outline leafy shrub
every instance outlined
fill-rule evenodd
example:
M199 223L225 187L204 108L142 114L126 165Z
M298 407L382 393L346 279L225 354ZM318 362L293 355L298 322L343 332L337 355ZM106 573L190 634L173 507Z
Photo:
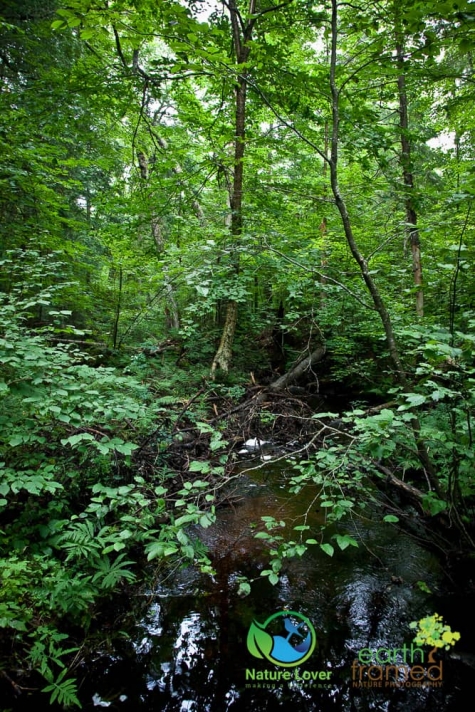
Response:
M157 536L157 517L163 513L165 490L138 477L129 485L108 486L117 476L119 461L125 468L138 444L132 440L148 430L152 419L147 388L133 377L120 375L112 368L93 368L85 363L86 357L70 345L51 344L51 328L34 333L26 326L37 306L48 307L61 290L60 284L44 289L40 278L34 283L31 272L28 285L17 284L0 302L0 476L0 579L0 628L16 638L17 663L38 671L46 680L51 699L65 705L78 704L76 685L63 659L73 651L63 627L72 623L87 629L95 604L122 584L136 580L136 564L130 553L139 542L145 545Z

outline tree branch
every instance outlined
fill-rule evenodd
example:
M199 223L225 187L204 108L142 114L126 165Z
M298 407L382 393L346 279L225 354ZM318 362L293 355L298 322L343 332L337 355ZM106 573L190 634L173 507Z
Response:
M266 242L265 243L266 247L272 252L276 253L286 261L299 267L303 270L315 274L321 278L331 282L335 284L350 295L363 306L368 309L374 311L375 307L367 303L359 297L343 284L325 274L325 275L319 271L313 268L309 268L303 265L295 259L289 257L278 250L272 247Z
M265 9L259 12L256 17L260 17L270 12L274 12L285 7L289 6L293 1L294 0L288 0L285 2L283 2L278 5Z
M113 32L115 39L116 48L120 59L125 69L129 70L129 67L126 61L125 57L123 53L119 35L115 26L113 24L112 26Z
M330 160L320 148L309 139L302 134L296 127L281 116L268 99L264 93L253 81L246 77L245 79L248 85L259 95L266 105L281 123L296 134L299 138L317 152L318 154L325 162L330 163Z

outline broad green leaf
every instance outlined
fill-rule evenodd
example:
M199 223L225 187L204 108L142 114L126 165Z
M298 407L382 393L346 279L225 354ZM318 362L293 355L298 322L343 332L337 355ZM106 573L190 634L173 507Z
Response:
M327 543L323 543L325 544L321 544L320 547L325 553L331 557L333 556L334 552L334 548L331 544Z
M251 586L249 583L245 582L240 582L239 585L238 589L237 594L242 597L249 595L251 592Z

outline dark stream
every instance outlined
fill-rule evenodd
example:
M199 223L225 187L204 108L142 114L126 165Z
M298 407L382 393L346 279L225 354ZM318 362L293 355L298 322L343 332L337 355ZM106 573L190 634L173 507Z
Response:
M286 565L282 579L275 587L259 575L266 563L265 545L254 537L250 524L269 514L290 522L307 510L312 500L308 492L288 497L282 487L288 464L269 462L264 469L243 476L241 501L220 511L217 524L201 533L212 553L217 574L214 579L191 570L177 570L136 604L143 616L125 631L131 637L104 649L79 677L85 676L79 694L85 710L105 708L127 712L202 712L294 710L350 711L375 710L416 712L421 710L472 710L469 700L475 675L473 600L447 581L438 559L394 527L381 523L381 512L375 512L345 527L361 541L358 549L350 547L329 557L316 547ZM452 651L436 655L438 667L442 659L442 672L432 671L433 683L429 685L359 687L359 675L367 681L366 673L351 666L361 649L386 649L383 658L398 648L394 662L404 663L402 645L410 647L413 634L408 623L439 612L453 630L461 631L461 639ZM316 631L317 647L308 660L297 668L278 668L291 671L290 680L258 680L278 667L249 653L246 643L249 627L254 619L261 623L283 608L302 613L311 621ZM243 598L236 595L240 573L256 579L250 595ZM308 513L308 524L318 523L323 515L314 501ZM29 707L25 701L13 709L40 709L39 705ZM421 591L421 580L431 593ZM428 668L427 657L421 664L424 671Z

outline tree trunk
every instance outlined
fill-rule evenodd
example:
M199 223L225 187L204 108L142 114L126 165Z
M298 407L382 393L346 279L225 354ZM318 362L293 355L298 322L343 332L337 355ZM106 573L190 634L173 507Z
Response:
M113 339L113 349L116 350L117 348L117 341L118 337L119 323L121 311L122 292L123 282L123 270L121 265L119 268L119 288L116 309L116 313L113 328L112 341Z
M176 330L180 329L180 316L173 285L168 276L168 270L165 265L163 269L165 289L167 298L166 315L166 323L168 328L172 328ZM164 240L161 221L157 214L152 213L151 222L151 230L158 255L164 250ZM142 179L148 181L149 179L149 163L147 157L142 151L137 151L137 158ZM196 198L192 196L191 203L194 213L202 225L205 221L205 217L201 206ZM168 145L164 138L157 137L158 142L162 149L168 151ZM181 166L178 162L173 169L174 173L179 176L184 172Z
M226 316L220 343L211 367L211 375L214 376L219 369L226 373L228 372L232 356L232 350L237 320L238 309L236 301L230 300L227 305Z
M377 286L368 268L368 264L359 249L354 236L350 219L345 202L341 194L338 181L339 129L339 92L336 82L338 23L338 0L332 0L332 17L331 21L332 35L330 70L330 83L332 103L332 118L333 124L331 142L330 173L332 192L340 214L347 243L354 258L360 269L362 276L373 301L376 310L381 320L385 333L391 362L393 366L397 380L404 389L411 390L411 386L406 376L401 360L390 317ZM442 499L443 495L435 469L431 461L424 441L421 436L421 427L418 419L414 414L411 423L419 458L431 486Z
M320 282L322 286L320 293L320 309L325 308L326 298L325 286L327 281L325 275L328 265L327 242L326 238L327 228L327 219L325 215L322 218L319 228L321 236L321 254L320 267L321 271ZM324 129L324 157L322 169L323 181L323 198L327 199L328 188L327 177L329 150L329 123L327 118L325 118ZM327 39L325 43L326 62L329 63L330 55L330 49Z
M180 321L178 308L174 293L173 285L170 281L168 274L168 270L165 266L163 269L164 277L164 282L167 298L167 325L171 328L178 330L180 327ZM152 215L151 224L152 233L157 250L158 255L163 251L164 243L160 221L157 215Z
M191 198L191 204L194 214L201 224L205 224L205 216L201 205L194 195L192 193ZM182 166L178 163L176 163L172 170L175 175L179 176L183 174L183 170ZM166 140L159 136L157 140L159 144L163 150L168 151L169 148ZM184 189L186 188L186 184L180 181Z
M242 232L242 206L245 144L246 100L246 88L247 68L240 66L235 91L235 131L233 175L230 198L231 220L230 231L233 241L239 240ZM236 300L229 300L227 304L225 321L220 343L211 367L211 377L215 378L218 368L225 373L229 371L232 355L232 350L237 322L238 306ZM235 0L231 0L228 6L230 14L233 37L233 43L237 64L244 65L248 59L250 52L249 43L251 39L255 20L252 16L255 11L255 0L250 0L249 7L249 14L251 18L242 30L240 15ZM234 272L239 273L239 262L237 254L234 258Z
M420 242L420 238L417 221L417 215L414 204L414 180L412 171L411 152L411 144L408 133L409 129L408 107L405 76L404 71L404 48L402 42L399 38L396 45L396 55L398 68L401 73L398 77L399 121L401 148L401 162L405 192L406 228L411 249L413 270L413 278L416 289L416 312L418 316L422 317L424 313L422 268Z

